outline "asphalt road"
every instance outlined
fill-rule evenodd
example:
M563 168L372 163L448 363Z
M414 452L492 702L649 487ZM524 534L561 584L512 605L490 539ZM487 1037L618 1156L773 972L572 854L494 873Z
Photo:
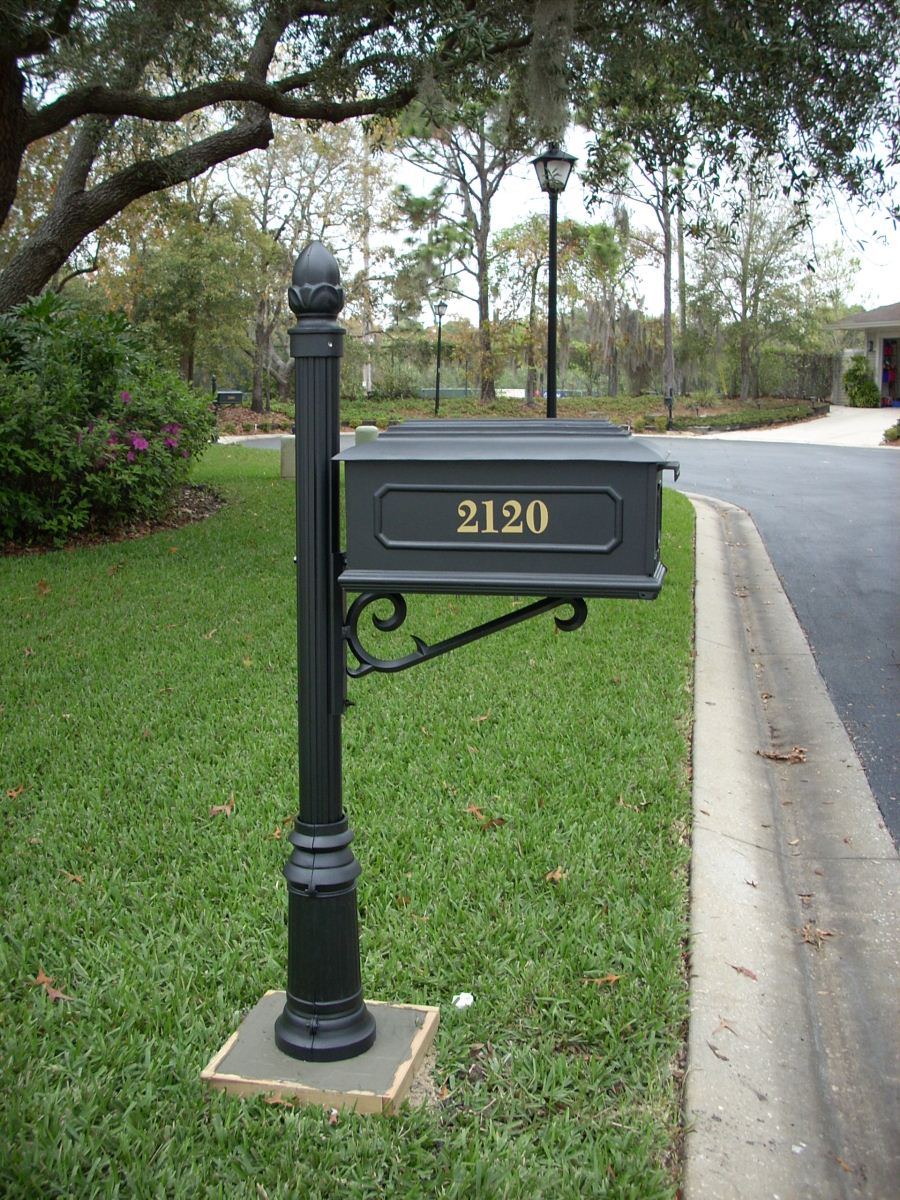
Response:
M682 463L677 489L725 499L750 511L785 590L807 636L828 691L860 757L873 792L895 841L900 841L900 679L898 675L900 555L897 514L900 503L900 475L896 453L889 450L723 440L648 438L663 455Z

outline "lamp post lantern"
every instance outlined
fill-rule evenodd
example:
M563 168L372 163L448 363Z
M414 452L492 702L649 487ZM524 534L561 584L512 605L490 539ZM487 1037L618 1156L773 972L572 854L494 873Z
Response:
M439 413L440 395L441 344L442 320L448 309L448 303L441 298L433 306L433 311L437 320L437 346L435 396L434 414L437 418Z
M570 175L577 158L551 142L543 153L532 160L541 189L549 194L550 202L549 227L548 343L547 350L547 418L557 417L556 403L557 397L556 384L557 268L557 196L565 190Z

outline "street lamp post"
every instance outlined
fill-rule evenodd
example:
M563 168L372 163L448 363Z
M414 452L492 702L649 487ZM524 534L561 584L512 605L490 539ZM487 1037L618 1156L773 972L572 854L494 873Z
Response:
M541 189L549 194L550 202L549 231L548 343L547 348L547 417L557 417L556 365L557 289L557 200L560 193L564 191L576 159L554 143L550 143L544 153L532 159Z
M440 394L441 345L442 327L442 318L447 313L448 303L442 299L433 304L433 311L437 320L437 345L436 368L435 399L434 414L436 418L439 414Z

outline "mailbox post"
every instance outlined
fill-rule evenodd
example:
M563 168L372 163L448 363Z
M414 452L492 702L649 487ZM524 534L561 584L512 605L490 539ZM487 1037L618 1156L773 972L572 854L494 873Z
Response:
M408 421L378 439L339 453L339 370L344 331L335 321L344 299L336 261L321 243L311 243L296 261L288 300L298 322L289 334L296 375L297 633L300 802L285 870L288 886L288 979L284 1009L275 1024L275 1045L292 1058L319 1062L346 1059L364 1053L375 1041L375 1021L362 1000L356 886L359 870L342 801L341 722L346 703L346 677L407 669L523 621L567 607L572 615L553 616L560 631L577 630L587 617L586 597L655 598L666 572L659 559L662 470L678 468L613 424L602 421ZM397 659L381 659L364 647L358 626L365 612L380 633L398 629L407 618L405 592L540 596L530 604L432 645L412 634L413 651ZM340 463L346 468L348 543L346 556L340 546ZM344 615L343 593L360 593ZM349 646L359 665L347 667L345 646Z
M365 1052L375 1041L375 1021L363 1002L360 976L356 884L361 869L349 845L353 838L342 805L341 721L345 703L345 662L342 633L342 601L337 582L339 567L339 470L333 460L339 449L339 371L344 332L335 319L344 303L337 262L321 243L311 243L296 261L288 300L299 321L290 332L290 349L295 361L296 413L297 601L299 763L300 810L289 838L293 849L285 870L288 886L288 977L285 1007L275 1026L275 1043L287 1055L309 1061L334 1061Z

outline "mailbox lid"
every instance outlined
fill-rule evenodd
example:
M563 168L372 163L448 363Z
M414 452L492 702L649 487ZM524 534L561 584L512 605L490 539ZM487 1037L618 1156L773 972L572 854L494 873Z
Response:
M335 458L345 464L348 536L346 565L339 582L345 590L589 596L652 598L659 592L666 570L659 561L660 471L668 464L656 451L607 421L559 419L515 421L411 421L391 428L376 441L349 448Z
M523 420L412 420L390 427L373 441L349 447L336 456L336 460L347 463L401 461L489 462L514 460L547 461L613 461L665 465L666 460L651 447L636 439L626 430L607 421L584 419L533 419Z

